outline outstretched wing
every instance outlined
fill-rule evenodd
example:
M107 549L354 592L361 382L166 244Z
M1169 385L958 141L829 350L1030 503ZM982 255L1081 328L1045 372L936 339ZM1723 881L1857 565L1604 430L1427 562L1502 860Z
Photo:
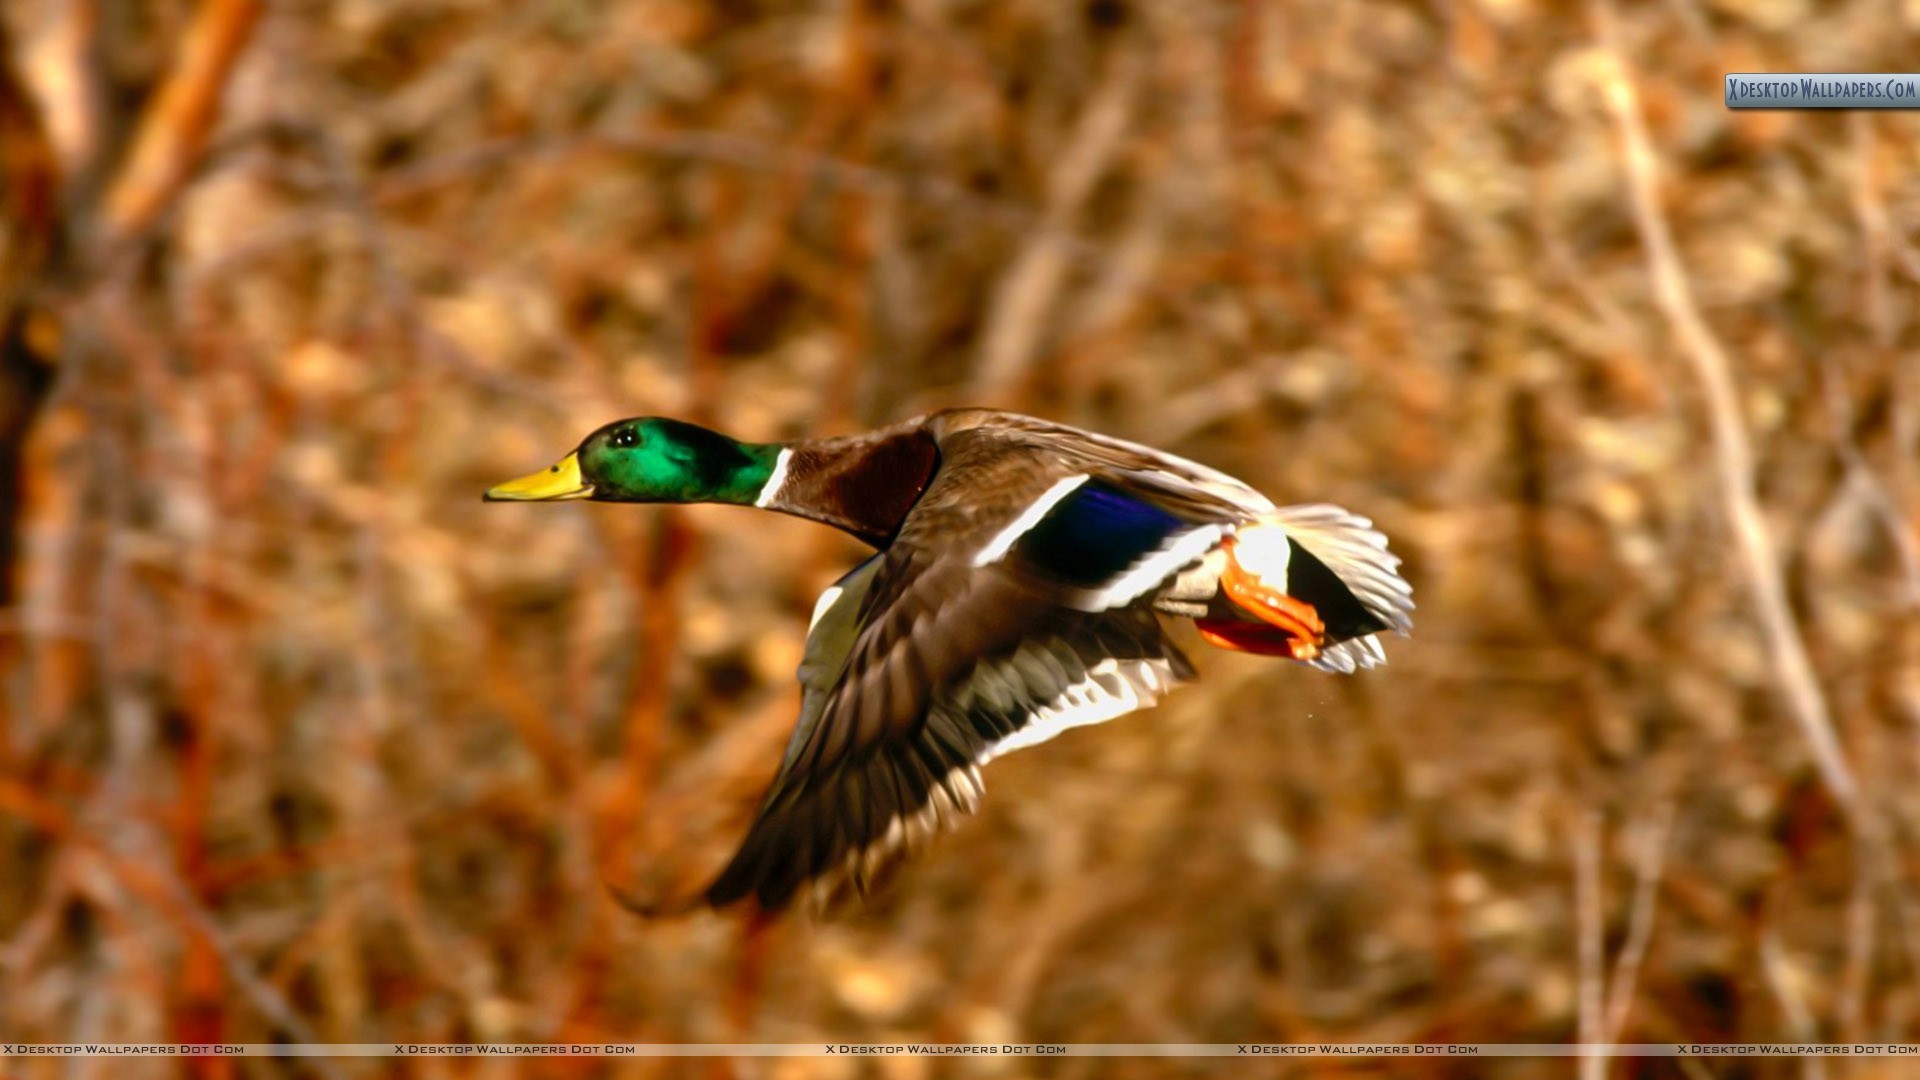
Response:
M1166 563L1168 548L1204 524L1137 499L1084 473L1064 473L1057 456L1009 451L998 432L966 432L943 445L942 470L891 546L830 589L818 610L802 669L803 711L779 775L741 847L707 893L717 906L753 896L763 908L779 907L810 882L845 878L861 886L895 856L975 804L981 792L979 768L996 755L1044 741L1066 728L1108 720L1149 705L1193 672L1188 660L1164 636L1152 611L1127 597L1096 605L1089 597L1122 597L1113 587L1148 562ZM961 495L983 486L1011 494L999 511L980 507Z

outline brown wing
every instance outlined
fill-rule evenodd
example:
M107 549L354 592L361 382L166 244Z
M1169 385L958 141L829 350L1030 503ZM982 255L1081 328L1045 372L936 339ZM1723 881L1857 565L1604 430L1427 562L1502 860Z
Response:
M1064 728L1111 718L1147 705L1193 672L1187 660L1163 636L1153 613L1139 606L1092 613L1062 602L1076 588L1016 549L982 566L975 560L1064 478L1059 458L1006 443L1001 433L969 431L946 440L940 474L871 572L848 576L849 592L821 616L810 638L807 700L781 771L740 849L707 892L717 906L752 896L765 908L781 907L806 883L843 875L860 885L888 859L978 800L980 766L1001 751L1042 741ZM984 489L1003 493L998 510L978 507L962 494ZM838 649L814 648L850 627L851 641Z

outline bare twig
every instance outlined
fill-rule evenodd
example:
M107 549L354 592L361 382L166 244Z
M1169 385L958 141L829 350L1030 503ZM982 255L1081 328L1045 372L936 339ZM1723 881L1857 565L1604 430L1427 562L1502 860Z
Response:
M1155 403L1153 430L1155 440L1163 445L1176 446L1210 426L1237 415L1267 407L1275 398L1283 394L1289 371L1299 366L1330 363L1324 354L1304 351L1265 357L1236 366L1198 384L1195 388Z
M117 241L147 228L173 200L198 163L217 119L220 101L262 9L261 0L204 0L183 38L177 60L142 121L123 168L109 190L103 209L108 241Z
M1626 60L1617 48L1609 6L1601 0L1594 6L1602 40L1611 60L1604 77L1603 98L1616 123L1635 225L1646 252L1657 304L1672 330L1705 398L1714 449L1714 464L1723 507L1766 640L1779 687L1803 736L1823 783L1858 832L1872 832L1868 810L1835 731L1832 716L1789 604L1779 561L1754 489L1755 457L1742 414L1731 362L1700 312L1660 203L1658 165Z
M1011 229L1031 228L1038 216L1034 210L1017 202L981 196L959 185L936 177L889 170L730 132L702 130L665 130L634 132L589 132L547 137L513 137L497 139L383 174L373 185L371 196L381 204L412 199L440 187L510 168L519 172L532 165L596 154L626 154L691 161L770 173L799 173L822 185L877 196L888 196L953 210ZM1102 250L1091 242L1074 239L1074 249L1090 256Z
M1654 914L1675 816L1675 803L1669 799L1656 808L1646 824L1636 862L1636 884L1626 939L1616 960L1609 990L1603 1041L1612 1044L1620 1039L1630 1015L1639 973L1651 940Z
M1601 823L1598 812L1583 812L1573 837L1578 965L1578 1006L1579 1034L1582 1050L1579 1073L1582 1080L1601 1080L1606 1070L1607 1055L1601 1045L1606 1037L1603 1013L1605 994L1603 923L1600 853Z
M73 861L69 850L56 858L47 875L47 883L29 911L10 928L10 936L0 939L0 973L11 985L26 985L28 973L39 955L57 941L62 908L73 895ZM8 1024L8 1030L26 1030L20 1016L8 1014L10 998L0 1004L0 1021Z
M1847 470L1846 480L1870 513L1880 524L1898 557L1907 605L1920 610L1920 539L1909 525L1898 503L1852 436L1852 407L1841 380L1832 363L1823 361L1821 365L1837 451Z
M1839 1037L1849 1040L1863 1039L1866 1014L1866 998L1872 979L1874 948L1874 900L1876 865L1872 859L1855 859L1855 876L1847 907L1846 959L1840 983L1839 1001L1836 1007Z
M1891 349L1901 328L1896 322L1887 279L1893 232L1874 171L1875 144L1870 121L1864 115L1850 116L1853 145L1852 199L1863 241L1867 316L1877 348ZM1849 480L1858 486L1872 512L1879 518L1900 557L1910 603L1920 608L1920 539L1907 522L1897 502L1868 461L1853 436L1853 406L1835 360L1822 357L1820 367L1837 448L1849 472Z
M1817 1031L1815 1021L1798 984L1796 974L1775 929L1769 926L1762 934L1760 944L1760 957L1767 984L1781 1010L1792 1038L1796 1041L1809 1042L1815 1040ZM1810 1080L1820 1080L1824 1075L1823 1059L1816 1055L1803 1057L1803 1075Z
M1114 69L1084 112L1049 178L1048 205L1044 221L1001 280L984 329L973 381L973 398L985 402L1000 401L1019 384L1039 340L1046 316L1063 284L1072 259L1071 224L1110 165L1130 122L1138 65L1124 52L1114 58Z
M100 61L101 14L99 0L61 0L45 13L51 18L25 42L21 62L42 106L45 123L63 176L64 188L70 192L81 191L98 168L108 140L109 123L103 66Z
M14 45L4 20L0 20L0 163L0 298L0 607L10 604L24 589L16 580L19 542L25 505L22 477L28 433L52 383L51 361L59 347L58 326L36 308L33 297L54 261L59 223L58 170L45 120L14 64ZM0 760L7 758L11 726L0 718ZM12 643L0 642L0 670L11 667Z
M1676 1059L1681 1070L1689 1080L1714 1080L1714 1075L1699 1059L1685 1056Z
M1889 225L1884 205L1879 196L1874 166L1875 147L1870 118L1862 112L1848 116L1852 144L1851 197L1864 239L1863 254L1867 315L1874 334L1875 344L1883 348L1891 345L1896 334L1888 287Z
M1857 446L1849 441L1841 449L1850 467L1850 481L1859 486L1869 507L1880 521L1898 555L1908 606L1920 609L1920 530L1920 524L1911 524L1878 474L1867 462Z
M42 273L53 246L57 217L59 173L47 122L13 60L14 45L4 21L0 19L0 160L6 163L0 174L0 326L5 322L28 289Z

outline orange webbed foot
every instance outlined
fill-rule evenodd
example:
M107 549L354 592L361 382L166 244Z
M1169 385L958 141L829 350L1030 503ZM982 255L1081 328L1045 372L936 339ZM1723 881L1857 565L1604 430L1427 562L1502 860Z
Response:
M1235 606L1259 620L1258 624L1220 620L1197 620L1198 629L1207 641L1221 647L1265 655L1280 655L1305 662L1317 658L1325 641L1325 626L1315 606L1285 593L1288 539L1282 529L1254 525L1227 539L1222 545L1227 557L1221 580L1222 591Z

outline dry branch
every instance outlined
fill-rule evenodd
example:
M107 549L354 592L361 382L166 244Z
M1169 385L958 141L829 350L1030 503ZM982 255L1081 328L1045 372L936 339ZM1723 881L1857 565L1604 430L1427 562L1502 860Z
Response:
M175 64L142 119L127 159L104 201L103 222L108 242L118 241L147 229L172 201L196 167L217 121L220 102L264 5L258 0L204 0L184 35Z
M1755 456L1744 418L1731 361L1702 316L1660 202L1658 158L1649 138L1628 63L1614 44L1610 16L1603 3L1595 8L1609 59L1602 86L1605 103L1616 124L1634 222L1645 251L1657 305L1672 330L1704 397L1713 442L1715 474L1722 506L1768 648L1778 686L1803 737L1825 787L1859 831L1871 832L1870 814L1838 738L1831 713L1789 603L1780 561L1755 491Z
M1032 361L1054 301L1065 283L1073 252L1071 225L1120 148L1133 111L1139 64L1124 53L1113 58L1113 68L1097 95L1086 105L1049 178L1046 217L1001 280L980 338L980 349L970 393L976 401L1006 404Z
M1652 814L1640 839L1641 847L1635 863L1636 883L1626 938L1617 957L1608 991L1603 1040L1611 1045L1620 1039L1630 1015L1640 972L1651 938L1657 900L1675 815L1675 804L1670 800L1659 805Z
M8 322L25 294L42 273L51 254L57 225L58 170L49 132L38 107L15 62L13 42L4 20L0 20L0 159L5 168L0 170L0 326Z
M1031 228L1039 216L1033 209L1015 201L981 195L942 177L889 170L802 148L721 130L652 130L636 132L583 132L563 136L503 137L384 172L373 186L372 197L383 205L421 198L443 187L509 171L521 172L543 164L568 164L590 156L629 155L695 162L775 175L794 175L835 190L896 198L954 212L964 217L1011 230ZM1074 238L1074 250L1091 259L1101 251L1100 245Z
M54 260L59 226L58 170L50 137L40 112L15 63L15 48L5 19L0 19L0 608L10 607L19 593L16 565L24 506L24 465L26 441L34 418L52 383L52 359L60 346L57 324L40 312L32 294L41 289ZM12 671L21 648L11 637L0 637L0 676ZM14 736L9 717L0 720L0 764L9 760Z
M1598 813L1582 811L1572 839L1575 882L1578 1032L1582 1050L1579 1067L1580 1080L1602 1080L1606 1071L1607 1056L1601 1044L1606 1040L1604 949L1604 909L1602 871L1602 824Z
M1789 1034L1795 1041L1810 1042L1818 1038L1817 1024L1807 1002L1799 972L1787 954L1776 928L1769 927L1762 932L1760 943L1760 962L1767 986L1779 1008ZM1802 1058L1802 1075L1809 1080L1821 1080L1825 1075L1823 1060L1816 1055Z

